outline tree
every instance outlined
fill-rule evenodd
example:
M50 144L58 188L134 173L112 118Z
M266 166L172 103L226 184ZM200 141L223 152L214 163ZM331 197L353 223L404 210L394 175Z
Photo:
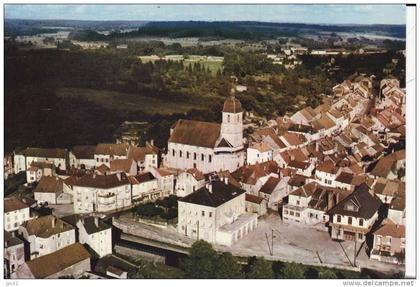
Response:
M337 275L331 270L327 269L318 273L318 278L321 279L337 279Z
M235 279L242 278L243 276L241 269L241 265L237 262L236 261L230 252L224 252L223 254L219 256L218 263L218 268L217 266L215 277L219 279Z
M246 275L247 278L254 279L264 279L273 278L272 262L265 260L265 259L261 257L259 258L251 259L249 263L249 270Z
M203 240L199 240L194 243L191 248L189 253L189 257L184 261L183 268L185 270L187 278L198 279L216 278L216 272L219 267L218 256L217 252L212 248L212 245Z
M303 268L300 264L294 263L286 263L286 264L282 271L282 278L289 279L301 279L305 278L305 273Z

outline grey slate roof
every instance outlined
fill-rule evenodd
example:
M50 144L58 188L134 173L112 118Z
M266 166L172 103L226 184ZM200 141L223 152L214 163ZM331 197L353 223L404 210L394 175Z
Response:
M214 181L210 184L212 184L212 191L210 192L206 186L205 186L190 194L179 200L179 201L184 202L213 207L217 207L246 192L242 189L237 187L229 183L225 184L224 182L218 181Z

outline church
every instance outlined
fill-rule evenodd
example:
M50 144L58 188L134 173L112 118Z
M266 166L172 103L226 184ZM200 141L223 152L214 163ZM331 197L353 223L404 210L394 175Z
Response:
M240 167L244 164L243 113L241 104L233 94L225 101L222 113L222 124L179 119L171 129L170 136L168 143L168 152L165 159L167 168L185 169L196 168L205 174L207 173L228 170L232 172Z

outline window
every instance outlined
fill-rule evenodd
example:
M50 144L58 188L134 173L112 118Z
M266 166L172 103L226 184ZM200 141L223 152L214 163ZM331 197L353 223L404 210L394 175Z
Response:
M212 157L213 156L209 155L209 163L213 162L212 161Z
M205 216L205 211L202 211L202 216Z
M186 158L189 159L189 152L187 150L186 154Z
M182 157L182 151L180 149L179 153L179 157L183 158Z
M229 124L230 120L230 115L227 115L227 121Z
M298 212L296 212L295 215L296 217L300 217L300 213Z
M286 208L284 211L284 214L288 214L288 210Z
M363 238L363 233L358 233L358 237L361 241Z
M203 154L201 154L201 161L205 161L204 160L205 155Z
M174 158L175 154L175 150L172 150L172 155Z
M296 205L300 205L300 201L298 199L296 202Z
M351 225L352 223L352 217L348 217L348 224Z
M212 212L209 212L209 216L211 219L212 215Z
M363 226L364 222L363 219L359 219L359 226Z
M339 214L337 217L337 222L341 222L341 216Z
M198 159L197 158L197 155L194 151L194 160Z
M101 158L101 162L104 162L104 160L105 159Z

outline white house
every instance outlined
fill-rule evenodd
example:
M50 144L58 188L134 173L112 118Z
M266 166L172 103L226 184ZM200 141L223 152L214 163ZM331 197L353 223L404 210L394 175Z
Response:
M174 192L174 186L175 178L174 174L162 168L152 168L150 172L155 176L158 182L158 189L160 190L167 195L175 193Z
M146 172L150 171L154 168L158 168L159 163L158 159L159 153L159 149L152 144L154 143L146 143L145 147L138 147L130 146L129 148L127 157L130 159L134 160L137 164L138 168L138 171L142 172Z
M29 183L38 182L41 178L43 176L51 176L55 175L55 167L53 163L39 162L32 162L30 166L27 170L26 173L27 183Z
M97 217L90 216L86 217L78 215L71 215L61 218L66 222L77 228L78 237L78 241L82 244L88 244L90 248L96 252L100 258L109 254L112 254L112 227L108 225L103 222Z
M17 230L21 224L30 219L30 207L18 199L13 197L9 198L4 198L4 230L11 232Z
M129 145L127 144L117 144L105 143L101 143L96 146L94 153L95 165L97 168L103 164L107 166L108 167L110 167L110 162L114 160L115 159L127 159L127 155L129 147Z
M66 170L68 162L68 153L67 149L63 149L37 148L33 148L29 147L24 150L20 153L15 155L15 173L29 168L32 162L41 162L52 163L56 167L62 170ZM24 166L23 167L22 156L25 158Z
M183 197L188 195L197 190L205 185L205 178L203 174L198 170L194 168L191 168L179 174L177 177L175 189L175 194L179 197Z
M24 242L15 236L11 233L4 231L4 272L5 270L4 277L7 278L15 277L15 273L19 267L24 264L25 260Z
M137 200L144 199L153 200L162 197L164 197L164 193L158 187L158 180L154 177L152 173L148 172L147 173L143 173L139 175L128 177L132 187L132 200Z
M258 142L260 143L252 143L247 149L247 164L253 165L252 164L260 163L273 160L273 152L267 144L263 142Z
M103 175L89 174L82 177L75 182L73 186L74 200L74 213L107 212L128 207L132 205L131 196L131 186L127 176L123 173L117 173L119 174Z
M185 120L179 120L171 130L171 134L168 143L168 152L165 159L165 166L183 170L185 169L196 168L202 172L207 173L224 170L234 171L244 164L243 128L243 114L241 104L234 96L230 96L224 103L222 124Z
M123 172L129 175L133 176L137 175L137 165L135 161L131 159L114 159L110 164L110 173L118 173Z
M356 188L351 194L341 201L334 207L328 211L331 219L330 223L331 229L331 236L333 239L354 241L355 240L360 241L364 241L367 234L371 229L378 217L378 211L382 203L380 199L371 191L367 185L363 183Z
M70 150L69 155L69 159L70 167L76 168L79 169L93 169L96 165L96 161L94 157L96 146L92 145L77 145L79 146L75 146Z
M178 232L193 239L202 239L211 243L216 243L230 246L231 244L250 232L257 226L257 214L245 214L245 191L228 182L228 178L212 181L205 186L190 194L178 201Z
M23 225L19 227L19 234L21 234L25 240L29 241L30 249L30 258L32 259L52 253L76 242L74 227L60 219L52 215L48 215L26 221Z
M58 177L52 176L43 176L40 180L35 189L34 190L34 199L39 203L43 203L47 202L50 204L57 204L57 199L62 192L63 194L63 180Z

